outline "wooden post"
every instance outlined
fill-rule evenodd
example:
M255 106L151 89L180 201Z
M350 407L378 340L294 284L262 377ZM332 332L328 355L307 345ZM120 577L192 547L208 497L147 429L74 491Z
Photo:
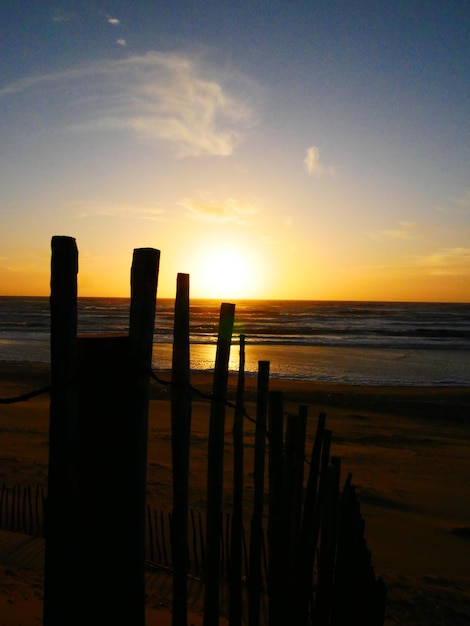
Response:
M269 600L269 626L283 626L286 622L284 613L285 593L284 581L285 577L285 570L283 560L283 522L284 484L283 420L283 393L279 391L270 391L269 396L269 503L268 528L269 578L268 584Z
M156 302L160 256L160 251L152 248L134 249L131 271L131 296L129 330L129 340L132 393L132 424L131 443L133 450L134 469L129 494L134 510L133 524L131 536L133 540L129 546L134 574L128 597L134 596L131 602L132 617L126 623L141 626L145 623L145 518L147 455L148 416L150 377L152 362ZM128 580L133 576L130 572Z
M321 538L319 550L317 593L315 607L315 613L319 626L329 625L333 608L333 585L335 570L338 533L339 491L340 461L339 457L333 457L327 471L326 477L327 491L325 495L321 529Z
M249 606L248 621L250 626L259 626L260 597L262 588L261 550L263 529L262 527L263 513L265 454L267 408L269 389L269 361L258 361L257 412L255 434L254 471L254 500L250 538L250 564L248 584L249 594Z
M55 236L52 240L50 313L51 311L51 388L49 442L48 492L45 537L44 604L44 626L69 626L76 623L76 558L75 547L77 410L76 349L77 321L77 289L78 255L75 238Z
M286 471L287 477L286 486L286 490L289 494L288 519L289 538L287 539L291 545L290 554L291 567L290 568L290 580L293 581L296 571L296 565L295 560L297 555L301 522L303 498L303 487L305 455L305 448L306 426L308 410L308 405L300 405L298 415L292 415L288 417L286 436Z
M244 398L245 376L245 336L240 334L239 353L239 365L236 402L236 406L234 414L233 431L234 462L233 515L231 530L230 565L230 609L229 622L230 626L241 626L242 620L242 535L243 513L243 484L244 462L243 444L244 422Z
M173 582L172 626L187 626L187 585L188 563L188 491L191 413L190 366L189 322L189 275L180 273L177 277L177 287L175 305L171 400L172 414L173 509L172 524Z
M219 622L220 542L220 536L222 509L223 479L223 462L226 401L228 378L228 368L235 309L235 305L223 303L220 310L219 326L213 384L213 395L211 403L208 450L207 489L206 554L206 582L205 586L203 626L218 626Z
M3 523L3 519L4 503L6 487L5 483L3 483L1 492L0 497L0 528L6 528L6 522L4 527Z
M320 525L322 527L329 490L332 483L332 475L329 466L329 461L332 437L332 430L324 429L323 436L320 466L320 478L318 490L318 505L316 508L314 516L313 533L315 543L317 542L320 531ZM318 557L317 572L317 583L316 588L315 601L312 607L312 622L322 625L325 618L324 606L325 606L323 589L325 586L325 578L322 573L323 567L323 563L319 555ZM321 552L321 545L318 551Z
M297 578L298 613L297 618L298 623L307 623L308 607L313 586L313 565L317 539L314 529L314 523L315 511L318 506L317 497L319 472L323 434L325 428L326 414L321 412L318 418L317 427L312 450L303 513L300 540L300 546L298 555Z

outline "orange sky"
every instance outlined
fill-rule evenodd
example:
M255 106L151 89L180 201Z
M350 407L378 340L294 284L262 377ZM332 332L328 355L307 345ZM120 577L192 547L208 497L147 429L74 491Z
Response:
M177 272L190 273L193 297L432 301L470 301L470 203L468 135L469 48L467 3L420 3L408 6L365 1L359 12L352 3L269 3L265 6L184 2L180 13L169 3L122 2L112 15L79 4L67 12L48 0L37 4L26 21L19 3L6 6L0 63L0 295L49 294L50 237L57 234L76 237L80 255L79 293L83 296L127 296L133 248L150 246L161 250L160 297L173 297Z

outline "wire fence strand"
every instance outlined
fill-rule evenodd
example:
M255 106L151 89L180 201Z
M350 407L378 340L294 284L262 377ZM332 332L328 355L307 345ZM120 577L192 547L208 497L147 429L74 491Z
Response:
M16 396L8 398L0 398L0 405L8 405L27 401L33 398L43 394L50 393L51 389L50 385L38 389Z
M51 390L51 385L49 385L44 387L19 395L7 398L0 398L0 405L10 405L27 401L31 399L47 393L50 394ZM210 402L214 397L214 393L205 393L190 384L189 386L192 393L202 399ZM163 379L152 369L150 371L151 378L156 382L162 386L167 387L173 386L172 381ZM242 413L244 418L256 425L256 421L246 410L243 406ZM235 410L237 407L235 403L226 399L224 401L227 407ZM270 438L268 429L265 429L266 436L269 442ZM308 459L304 458L305 463L310 464Z

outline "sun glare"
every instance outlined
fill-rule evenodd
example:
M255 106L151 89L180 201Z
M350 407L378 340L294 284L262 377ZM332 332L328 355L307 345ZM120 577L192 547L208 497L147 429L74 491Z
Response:
M254 297L257 285L257 277L258 273L256 265L244 251L226 248L208 250L202 258L195 274L193 284L195 292L202 297L211 298L247 298Z

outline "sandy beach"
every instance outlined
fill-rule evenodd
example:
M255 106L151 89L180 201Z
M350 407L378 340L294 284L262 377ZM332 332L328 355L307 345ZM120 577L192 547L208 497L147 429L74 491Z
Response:
M414 625L469 624L470 615L470 388L416 388L362 387L277 379L271 381L271 388L285 391L285 410L294 414L301 403L309 406L307 449L309 455L318 412L326 411L328 428L333 430L333 454L341 457L343 478L351 471L360 497L362 514L366 521L366 536L377 574L384 577L389 590L386 624ZM0 406L1 451L0 458L0 481L8 485L47 485L49 397L45 394L26 402ZM171 511L171 456L169 395L166 386L152 382L149 427L147 500L153 506ZM42 573L0 563L0 626L33 625L42 622ZM206 482L205 478L209 407L207 401L195 400L193 404L190 479L190 504L198 511L204 508ZM0 397L10 397L47 385L49 373L46 365L3 362L0 366ZM253 424L245 420L245 483L246 491L245 514L249 517L251 502ZM232 459L231 438L233 411L228 408L226 417L225 486L224 502L229 512ZM169 624L168 604L159 607L158 589L148 594L147 624ZM255 416L256 379L250 377L247 381L247 412ZM192 384L203 392L211 390L211 376L203 374L192 376ZM200 613L196 607L191 616L191 623L200 624ZM230 377L230 395L234 391L236 380ZM161 377L168 380L168 373L162 372Z

